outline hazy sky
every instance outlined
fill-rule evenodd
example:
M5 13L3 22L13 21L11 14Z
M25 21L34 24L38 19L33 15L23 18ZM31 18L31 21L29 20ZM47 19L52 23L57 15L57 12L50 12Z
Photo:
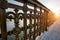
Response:
M51 10L55 12L56 14L59 13L60 13L60 0L37 0L39 1Z

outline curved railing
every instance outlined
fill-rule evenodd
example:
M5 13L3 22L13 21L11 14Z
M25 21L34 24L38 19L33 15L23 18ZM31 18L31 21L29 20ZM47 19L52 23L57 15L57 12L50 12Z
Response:
M46 31L48 26L51 25L55 20L51 20L47 18L49 17L49 12L51 12L47 7L45 7L44 5L37 1L36 0L15 0L16 2L19 2L23 4L23 6L20 6L21 4L20 5L12 4L8 2L7 0L0 0L0 27L1 27L1 34L3 35L1 36L2 40L7 40L8 39L8 36L11 36L12 35L14 40L35 40L36 36L37 36L41 34L41 32L43 32ZM12 30L7 29L9 28L9 25L11 25L10 28L12 28ZM9 11L11 9L7 10L9 8L13 9L13 11ZM13 23L10 24L8 22L12 22L13 21ZM52 12L51 14L53 14ZM50 23L51 21L52 23ZM12 25L14 25L13 27ZM33 8L30 8L33 7ZM23 11L21 12L21 11ZM10 38L12 40L12 39ZM7 11L6 11L7 10ZM49 20L49 21L48 20ZM50 23L50 24L49 23ZM8 31L9 30L9 31ZM12 34L13 34L13 35Z

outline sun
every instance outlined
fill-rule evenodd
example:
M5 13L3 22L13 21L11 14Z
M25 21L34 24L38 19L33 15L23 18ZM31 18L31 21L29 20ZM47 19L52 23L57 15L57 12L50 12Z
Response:
M56 17L59 17L59 13L55 13Z

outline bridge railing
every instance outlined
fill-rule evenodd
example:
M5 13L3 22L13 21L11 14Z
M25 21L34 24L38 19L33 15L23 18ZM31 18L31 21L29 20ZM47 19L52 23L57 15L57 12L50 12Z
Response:
M50 11L50 10L40 3L38 1L34 0L17 0L15 1L19 2L23 4L21 7L21 4L19 5L9 3L7 0L3 1L5 0L0 0L0 21L1 33L2 35L1 36L2 40L8 40L8 36L12 36L11 35L15 37L12 38L15 40L35 40L36 36L40 35L42 31L43 32L46 31L48 26L48 20L47 22L48 18L48 14ZM13 11L9 11L10 9L7 11L5 11L9 8L13 9ZM11 29L12 27L12 30L8 31L9 30L8 27L9 29L9 25ZM10 23L7 22L14 22L10 24ZM31 8L32 5L33 8ZM22 12L21 13L21 11L22 11ZM15 26L12 26L13 25ZM12 35L12 34L13 34L14 35ZM12 39L11 38L11 40L12 40Z

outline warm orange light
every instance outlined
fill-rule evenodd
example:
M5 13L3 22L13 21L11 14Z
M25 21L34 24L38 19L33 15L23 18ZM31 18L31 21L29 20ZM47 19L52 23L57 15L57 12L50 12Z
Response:
M59 17L59 13L55 13L56 17Z

